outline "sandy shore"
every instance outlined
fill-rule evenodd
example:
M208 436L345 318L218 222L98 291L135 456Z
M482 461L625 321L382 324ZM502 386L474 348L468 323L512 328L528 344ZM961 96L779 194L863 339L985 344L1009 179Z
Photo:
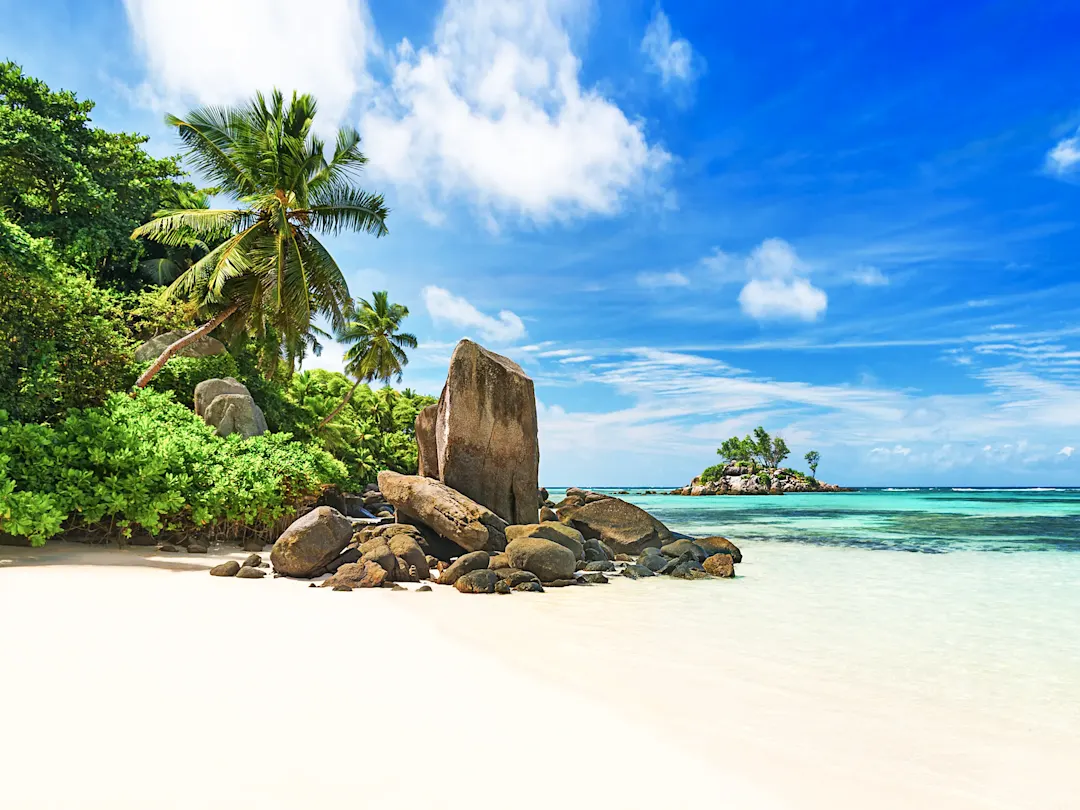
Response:
M15 808L579 807L882 808L1066 808L1076 797L1072 776L1080 756L1080 663L1075 628L1052 644L1018 620L1017 604L1037 598L1049 609L1058 595L1035 572L1004 593L991 571L982 572L962 555L909 555L783 546L754 546L736 582L617 581L610 585L499 597L467 597L441 587L428 594L375 591L335 593L284 580L220 580L204 570L229 555L162 555L59 545L40 550L0 548L0 695L5 733L0 736L0 807ZM948 580L950 592L927 596L923 582ZM1047 572L1066 588L1074 574ZM963 613L950 622L945 604Z

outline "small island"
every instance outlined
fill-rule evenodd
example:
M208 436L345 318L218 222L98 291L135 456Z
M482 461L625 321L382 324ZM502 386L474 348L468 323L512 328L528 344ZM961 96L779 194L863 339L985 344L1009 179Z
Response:
M725 461L707 468L688 485L674 490L669 494L691 496L722 495L781 495L786 493L835 492L849 492L853 490L820 481L815 477L820 460L820 452L809 450L804 457L810 469L810 475L781 465L791 453L783 437L770 435L761 425L753 433L742 438L732 437L724 441L717 452Z

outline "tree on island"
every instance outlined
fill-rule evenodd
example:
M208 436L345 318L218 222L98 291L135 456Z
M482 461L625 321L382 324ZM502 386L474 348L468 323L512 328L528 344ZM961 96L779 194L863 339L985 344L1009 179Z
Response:
M743 438L731 437L723 442L717 453L731 463L748 462L758 462L762 467L776 469L791 454L782 436L773 437L759 425L754 431L753 436L748 435Z
M407 306L389 303L387 291L373 292L373 304L362 298L358 306L350 311L344 325L337 333L338 340L351 345L345 355L347 373L356 379L342 401L320 424L320 429L333 419L347 404L361 383L380 379L386 386L394 376L400 383L403 368L409 361L404 349L416 349L417 340L414 335L400 331L401 321L410 314Z
M193 234L212 236L225 231L231 235L186 270L168 287L169 296L193 301L207 320L202 326L167 347L135 384L143 389L176 352L230 320L236 333L245 329L258 338L271 330L282 347L300 347L312 332L312 320L319 314L329 319L334 330L343 329L350 304L349 289L340 268L317 236L349 230L385 236L387 211L382 196L362 190L355 181L366 160L359 148L360 136L354 128L339 128L332 158L326 160L323 141L311 133L317 103L312 96L294 94L288 106L278 89L268 99L260 93L245 107L203 107L183 119L168 115L165 121L177 129L195 168L241 205L230 209L180 208L162 211L132 234L170 247L184 244Z
M819 452L815 450L808 451L804 457L811 471L811 475L816 479L816 470L820 461L820 456Z

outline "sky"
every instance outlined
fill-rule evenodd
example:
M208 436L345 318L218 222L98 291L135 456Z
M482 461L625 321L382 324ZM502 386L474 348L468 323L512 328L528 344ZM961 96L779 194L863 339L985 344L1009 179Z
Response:
M220 0L80 2L0 0L0 53L49 83L95 101L97 125L147 134L155 155L180 151L162 116L204 104L234 104L275 86L317 95L320 132L355 126L369 160L364 187L384 193L392 211L386 238L350 235L329 242L357 298L382 289L411 310L406 326L420 339L401 384L438 395L455 341L467 336L519 362L535 382L541 435L541 479L550 485L682 485L712 462L722 439L762 426L785 437L797 468L808 449L821 452L820 478L852 486L1080 486L1080 279L1076 274L1080 203L1080 7L1074 2L821 2L764 0L757 3L612 0ZM340 369L343 348L334 344L308 365Z

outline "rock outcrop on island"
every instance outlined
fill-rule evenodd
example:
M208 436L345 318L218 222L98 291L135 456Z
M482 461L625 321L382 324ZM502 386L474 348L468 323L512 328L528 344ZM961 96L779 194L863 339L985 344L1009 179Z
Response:
M438 480L489 509L510 524L534 522L537 518L538 468L539 460L536 407L533 382L517 364L468 340L461 340L453 352L448 376L437 407L435 435ZM425 472L431 475L425 456Z
M851 490L817 480L793 469L768 469L742 463L728 465L722 470L722 474L714 480L704 482L697 476L689 485L674 490L668 494L691 496L733 495L781 495L787 493L834 492L847 492Z

